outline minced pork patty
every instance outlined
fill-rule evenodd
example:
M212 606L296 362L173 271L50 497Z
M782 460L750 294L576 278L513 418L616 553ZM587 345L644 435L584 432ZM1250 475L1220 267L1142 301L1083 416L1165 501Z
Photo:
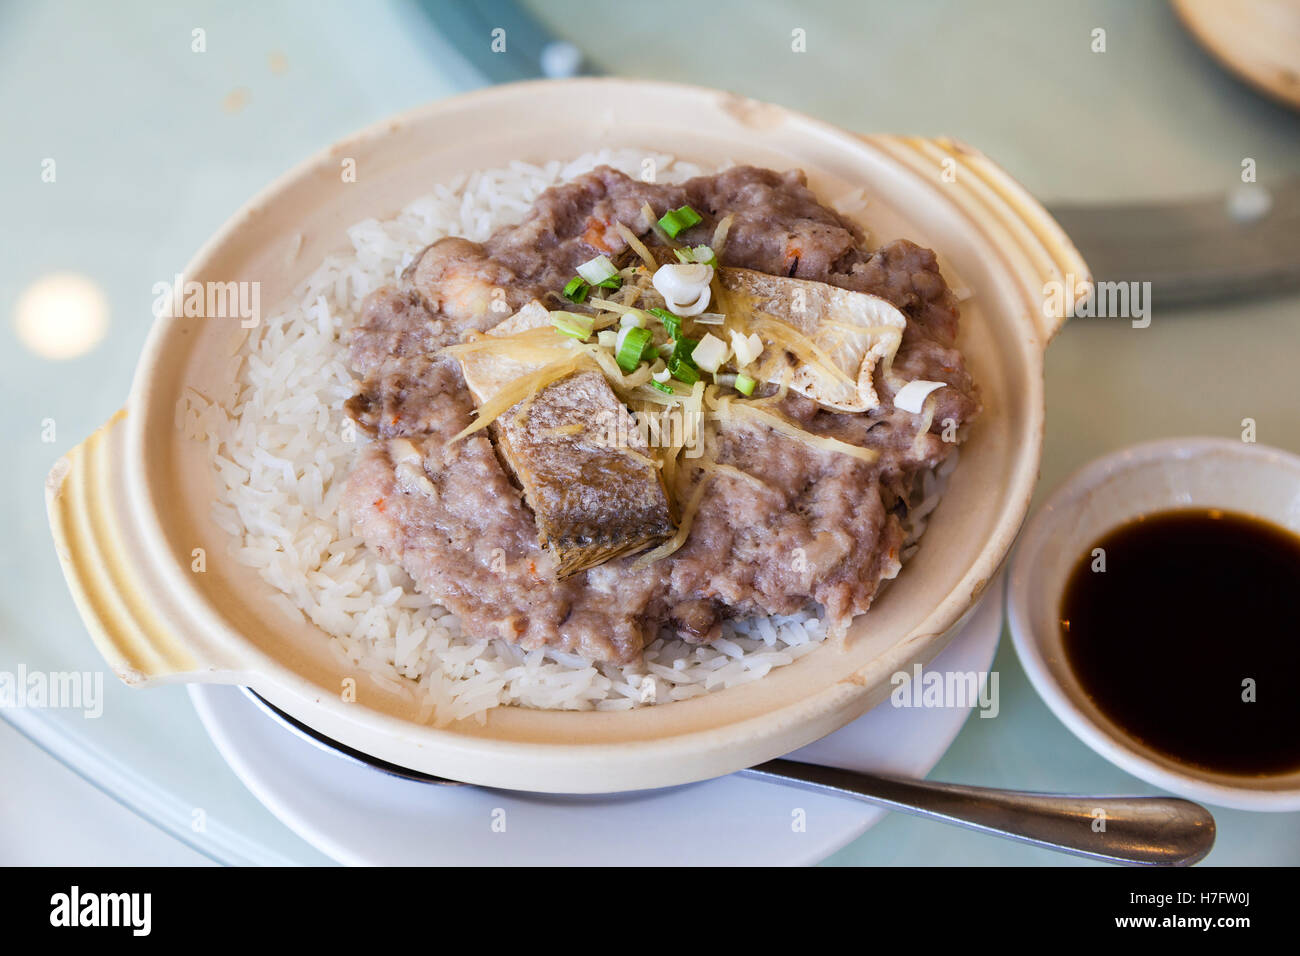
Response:
M946 424L959 430L979 412L978 394L957 348L958 310L931 251L902 239L869 251L858 226L818 202L801 174L741 166L676 185L647 184L604 166L542 194L522 223L501 229L481 245L461 238L445 238L422 250L397 283L371 293L348 343L350 364L363 381L347 410L376 439L363 452L348 482L344 504L370 548L403 566L423 593L458 616L466 633L502 637L527 649L548 646L596 661L628 662L662 632L703 643L718 637L722 619L796 613L818 604L833 627L868 609L881 581L897 574L905 530L900 522L922 474L940 464L956 446L940 438ZM752 477L715 473L709 479L688 538L678 552L639 568L632 554L557 580L553 554L539 544L536 520L485 430L453 443L448 440L472 422L475 405L455 360L438 352L537 298L552 308L575 308L557 296L578 265L600 254L615 256L627 247L612 223L642 229L641 206L648 203L657 213L689 204L704 220L677 238L692 245L710 242L718 219L732 214L722 264L817 281L883 297L907 315L907 325L893 365L900 379L942 381L928 433L917 439L922 416L893 408L894 391L877 369L875 385L881 406L862 414L833 412L792 391L774 408L803 429L879 451L875 463L809 446L752 421L709 421L705 439L717 458ZM668 490L676 502L686 502L702 473L687 463Z

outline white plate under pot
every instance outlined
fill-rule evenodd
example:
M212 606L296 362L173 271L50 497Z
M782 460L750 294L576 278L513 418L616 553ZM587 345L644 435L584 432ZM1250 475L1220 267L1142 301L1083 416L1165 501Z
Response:
M861 803L734 775L683 786L613 795L553 795L438 785L405 779L341 756L279 724L238 687L198 684L188 688L200 719L221 754L252 793L298 835L335 860L352 865L795 865L815 863L849 843L884 816L885 811ZM789 756L796 760L921 777L935 766L956 737L971 710L965 707L897 709L887 700L858 720ZM962 631L927 670L987 674L997 650L1003 619L1003 588L996 582Z

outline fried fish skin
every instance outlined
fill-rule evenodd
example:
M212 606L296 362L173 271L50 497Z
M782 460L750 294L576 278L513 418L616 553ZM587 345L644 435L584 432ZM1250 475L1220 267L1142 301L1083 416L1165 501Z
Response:
M574 370L506 410L492 425L500 456L515 476L536 519L539 542L557 557L556 577L563 578L618 557L658 544L676 532L671 505L644 435L632 424L630 414L595 363L583 358ZM523 360L489 351L467 353L460 359L465 380L480 407L512 381L543 368L545 359ZM537 303L531 303L492 330L487 335L514 335L549 325L548 313Z
M662 542L676 531L668 498L643 436L629 422L630 416L598 368L581 369L545 387L524 409L508 411L497 423L498 448L522 485L526 500L536 517L540 542L556 555L560 578ZM611 428L622 417L624 426Z

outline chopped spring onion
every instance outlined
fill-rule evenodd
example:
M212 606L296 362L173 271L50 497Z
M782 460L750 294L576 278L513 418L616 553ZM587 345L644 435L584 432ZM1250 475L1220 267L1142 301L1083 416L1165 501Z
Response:
M698 315L707 309L711 296L711 284L715 271L711 266L695 263L682 264L668 264L661 267L655 272L652 281L655 290L663 296L668 309L678 316L688 317Z
M682 322L680 318L667 310L659 308L651 308L648 311L661 320L670 338L676 339L680 337L682 329Z
M735 354L738 366L744 368L757 359L763 351L764 347L761 338L756 334L752 333L747 336L736 330L731 330L731 336L732 348Z
M693 384L699 380L698 369L693 359L692 354L698 343L694 340L682 337L676 340L672 352L667 361L667 367L674 377L689 384Z
M644 314L637 312L626 312L620 318L620 327L633 327L644 328L646 324Z
M926 400L933 391L945 387L947 383L935 381L922 380L918 379L909 382L896 392L893 401L895 407L917 415L922 412Z
M600 331L597 335L598 344L603 348L613 350L616 345L618 333L611 329Z
M692 247L673 250L676 257L681 263L697 263L717 267L718 261L713 249L707 245L701 245Z
M562 293L565 298L577 304L583 302L587 296L589 288L589 284L580 276L574 276L565 286Z
M652 372L652 378L658 382L667 382L672 375L666 367L660 371Z
M563 334L579 340L584 341L591 336L594 328L594 317L566 311L557 311L550 314L552 325Z
M624 280L621 276L616 275L597 284L597 287L612 290L617 290L621 288Z
M669 306L676 314L683 314L681 310L673 308L674 304L688 305L699 299L714 278L715 271L712 267L698 263L665 264L655 271L652 282L656 290L663 295ZM703 304L696 312L704 311Z
M625 327L619 332L615 357L620 368L627 372L633 372L640 363L646 347L652 340L652 335L648 330L634 326Z
M691 356L695 365L699 368L715 374L727 357L730 350L725 342L710 333L706 333L694 349Z
M580 277L592 285L599 285L605 281L617 275L618 270L606 256L600 255L579 265L577 271Z
M663 215L658 221L658 225L667 233L670 238L675 238L684 230L694 226L702 221L702 217L687 204L675 210L671 210Z
M656 380L651 380L648 384L662 392L670 395L675 394L675 389L669 384Z
M679 362L671 365L669 369L671 376L691 386L700 380L699 372L692 366L684 362Z
M734 385L737 391L747 396L752 396L757 384L755 379L742 373L737 375Z
M715 255L725 253L725 248L726 238L735 218L734 214L728 214L719 221L716 227L710 244L711 248L715 251Z

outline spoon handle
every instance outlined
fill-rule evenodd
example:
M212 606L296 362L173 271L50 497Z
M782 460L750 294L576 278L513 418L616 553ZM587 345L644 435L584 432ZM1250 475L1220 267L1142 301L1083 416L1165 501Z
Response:
M743 775L858 799L867 803L1093 859L1139 865L1181 866L1194 864L1211 852L1217 831L1212 814L1196 803L1173 797L1106 797L1048 794L956 785L863 773L781 759L767 762L739 772Z

